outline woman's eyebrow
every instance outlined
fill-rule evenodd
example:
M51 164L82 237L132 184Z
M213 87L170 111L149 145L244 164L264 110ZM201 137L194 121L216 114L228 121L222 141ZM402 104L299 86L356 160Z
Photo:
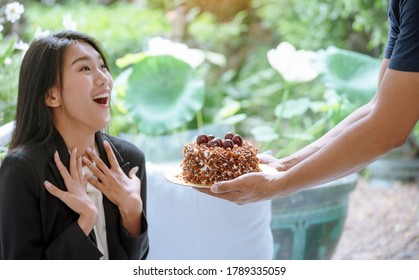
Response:
M91 60L91 57L89 56L82 56L77 58L70 64L73 65L80 61L87 60ZM98 59L99 61L103 60L101 56L102 55L98 55Z

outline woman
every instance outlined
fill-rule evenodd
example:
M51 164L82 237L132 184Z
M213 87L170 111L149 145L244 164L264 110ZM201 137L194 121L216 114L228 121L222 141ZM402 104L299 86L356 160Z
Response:
M32 43L23 60L20 72L15 128L8 153L0 168L0 259L145 259L148 251L148 240L146 214L146 181L145 160L142 152L132 144L100 132L110 121L109 102L113 83L106 60L97 42L88 36L77 32L65 31L36 40Z

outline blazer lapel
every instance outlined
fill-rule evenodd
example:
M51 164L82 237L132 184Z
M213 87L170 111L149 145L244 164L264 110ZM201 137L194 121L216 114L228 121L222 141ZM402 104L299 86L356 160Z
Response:
M57 183L59 183L55 185L62 190L67 190L63 179L59 171L54 159L54 153L57 151L59 155L60 159L66 168L69 169L70 155L67 147L63 139L58 131L54 130L52 141L47 147L49 160L48 162Z

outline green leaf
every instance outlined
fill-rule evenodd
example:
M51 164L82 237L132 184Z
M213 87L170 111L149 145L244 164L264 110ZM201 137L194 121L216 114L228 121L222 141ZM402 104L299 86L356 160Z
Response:
M237 101L231 100L229 100L226 105L221 108L217 116L220 119L224 119L231 116L235 115L241 108L241 103Z
M250 131L256 141L266 142L278 140L279 138L279 134L275 132L274 128L270 126L261 125L254 128Z
M310 107L310 102L311 102L309 98L304 97L302 98L295 99L291 100L288 100L277 106L275 110L275 116L284 118L285 119L291 119L291 118L296 116L300 116L307 112L307 111ZM282 116L279 115L282 113ZM281 108L284 107L284 109Z
M133 71L129 78L126 93L126 107L134 116L138 122L139 128L142 133L153 135L158 135L167 133L186 124L194 118L196 114L203 108L205 91L204 82L190 65L180 60L168 55L150 56L133 65Z
M127 54L121 58L116 59L115 64L121 69L133 64L140 62L142 60L148 56L143 52L140 53L128 54Z
M222 123L233 125L241 122L247 119L247 115L243 113L242 114L238 114L236 115L230 116L222 120Z
M324 71L322 77L326 85L336 90L339 95L345 95L348 100L359 106L369 101L375 93L377 89L378 79L381 62L380 60L363 54L352 51L341 49L334 47L330 47L325 51L324 66Z

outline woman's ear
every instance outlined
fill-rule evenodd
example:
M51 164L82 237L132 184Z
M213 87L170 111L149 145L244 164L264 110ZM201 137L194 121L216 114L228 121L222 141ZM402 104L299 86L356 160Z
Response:
M59 92L57 88L55 87L51 87L47 92L45 98L45 102L48 107L59 107L61 104L61 97Z

